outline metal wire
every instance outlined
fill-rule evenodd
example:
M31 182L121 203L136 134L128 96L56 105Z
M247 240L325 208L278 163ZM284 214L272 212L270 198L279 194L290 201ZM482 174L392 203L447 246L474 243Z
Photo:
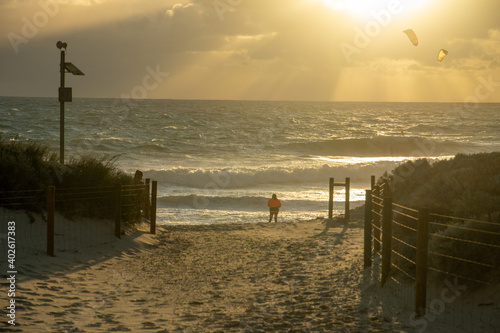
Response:
M56 195L56 201L59 202L63 202L79 200L92 200L98 198L111 198L115 197L113 195L97 194L96 195L88 196L62 196Z
M488 264L486 264L470 260L462 258L460 258L444 254L438 253L431 251L429 251L429 253L434 255L456 260L460 261L474 264L479 265L486 267L498 269L500 269L500 267Z
M6 194L10 195L18 193L45 193L45 190L20 190L16 191L0 191L0 194Z
M394 250L391 251L407 261L415 265L417 265L415 264L417 263L412 260L403 255L398 252Z
M391 263L391 265L398 269L400 271L405 275L411 279L414 280L416 279L413 277L408 273L401 268L396 265L397 264Z
M400 242L401 243L406 245L411 248L415 250L417 250L417 247L410 244L394 236L392 238Z
M465 242L479 245L492 247L500 249L500 245L496 245L492 244L483 243L475 241L468 240L456 238L456 237L445 236L436 234L431 234L435 237L438 237L448 239Z
M448 272L443 271L433 267L429 266L428 269L433 271L441 273L447 275L453 276L459 278L468 280L479 283L487 285L492 285L494 284L483 281L470 278L456 274L455 274Z
M486 226L491 226L500 227L500 223L488 222L442 215L430 213L431 219L428 223L433 226L428 236L441 238L433 240L437 243L443 239L447 239L451 241L454 247L464 245L459 243L467 243L485 247L486 249L490 248L496 251L500 248L500 229L492 228L486 228ZM398 284L406 278L410 278L415 283L416 277L412 276L414 266L409 266L406 261L416 266L416 261L409 258L415 254L417 250L417 246L410 244L414 241L403 241L405 237L392 235L392 238L403 245L396 244L396 250L390 250L400 258L395 257L391 265L395 271L400 271L403 275L397 274L397 277L389 276L391 280ZM416 227L419 222L417 215L420 211L419 210L404 206L396 203L392 203L392 211L395 217L392 221L393 226L398 226L404 229L395 229L399 232L406 235L414 235L409 232L418 233ZM429 255L436 256L432 259L444 258L440 260L446 263L444 259L455 260L476 269L480 268L489 269L500 269L500 267L495 266L496 262L481 263L475 260L483 260L480 258L473 260L461 257L467 255L467 253L459 253L455 256L432 251L428 247ZM483 276L474 275L474 271L470 272L471 278L463 275L469 275L469 272L457 270L444 266L439 269L439 259L433 268L431 261L426 265L429 270L445 275L486 285L493 285L495 284L480 280ZM382 218L381 208L384 208L383 193L374 195L372 190L372 208L371 213L374 219ZM376 246L381 245L382 228L370 221L372 228L371 237L372 241L371 252L378 257L380 253L374 251ZM451 236L443 235L438 232L431 232L437 227L453 228L462 232L465 236ZM441 219L450 219L452 222L457 221L470 222L470 224L464 225L457 223L442 222ZM380 232L380 239L375 238L376 232ZM479 240L470 240L464 238L477 238ZM411 248L413 250L406 250L403 246ZM467 235L472 233L473 237L468 237ZM373 266L377 265L374 259ZM479 225L471 225L476 222ZM489 230L480 230L484 228ZM482 235L484 239L480 238Z
M398 214L409 218L413 220L418 221L418 218L402 212L395 210L393 210L393 213L397 213Z
M77 190L80 191L88 190L105 189L114 189L117 187L113 186L101 186L97 187L78 187L68 188L64 187L62 188L58 187L56 188L58 192L71 191Z
M465 230L478 232L496 235L500 236L500 233L491 231L482 230L470 228L463 227L454 225L450 225L434 222L428 222L431 224L440 226L444 226L449 228L453 228ZM500 228L500 223L499 226Z
M408 207L395 203L393 203L393 206L399 207L403 209L408 210L413 212L418 213L418 210Z
M410 230L414 232L417 232L417 230L408 226L405 225L396 221L397 220L392 220L392 222L400 226Z
M402 284L396 279L394 279L396 278L392 276L388 277L397 284L400 285Z
M491 225L499 226L500 224L498 223L485 221L470 219L456 217L443 215L439 214L431 213L428 215L444 218L458 220L466 221L470 222L486 224Z
M70 214L93 217L102 217L106 222L95 221L90 224L84 220L83 224L67 222L60 223L56 215L55 227L56 245L62 250L75 247L79 248L89 246L103 241L112 240L114 233L114 225L113 220L115 199L117 194L117 186L56 188L55 195L56 211L65 214ZM46 236L44 232L40 232L39 217L46 210L47 190L24 190L20 191L0 191L0 207L8 209L4 211L0 209L0 215L6 217L12 214L21 220L18 225L18 229L26 227L20 234L24 250L30 248L44 251L46 244ZM126 210L121 214L122 222L126 223L136 219L140 214L140 209L137 202L131 201L135 199L140 200L146 191L146 185L125 185L120 194L125 201L120 207ZM17 212L13 210L28 207L27 213ZM39 208L40 212L30 213L30 207ZM92 232L92 236L82 232L83 228ZM34 223L33 227L29 226Z

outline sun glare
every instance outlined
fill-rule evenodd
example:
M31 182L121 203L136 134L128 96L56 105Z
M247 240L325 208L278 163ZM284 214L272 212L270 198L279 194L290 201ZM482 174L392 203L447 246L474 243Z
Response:
M376 0L325 0L325 6L333 10L348 11L357 14L362 14L360 15L369 14L372 10L377 10L384 7L386 1Z
M344 12L355 16L364 17L368 17L373 15L373 13L379 12L384 10L393 11L397 11L401 13L410 13L415 10L417 10L421 7L435 0L418 0L414 1L408 0L324 0L324 5L331 10Z

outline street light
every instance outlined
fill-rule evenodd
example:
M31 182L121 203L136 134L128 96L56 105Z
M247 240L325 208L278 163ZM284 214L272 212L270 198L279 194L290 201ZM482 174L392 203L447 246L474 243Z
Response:
M72 102L72 87L65 87L65 73L68 72L74 75L84 75L84 73L71 63L65 61L65 55L67 44L60 41L58 41L56 45L59 50L60 48L60 84L59 91L60 113L60 163L64 165L64 118L65 120L64 111L64 102Z

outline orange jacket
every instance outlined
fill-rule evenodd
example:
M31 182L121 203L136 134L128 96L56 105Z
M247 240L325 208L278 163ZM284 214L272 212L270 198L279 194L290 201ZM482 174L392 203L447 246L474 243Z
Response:
M281 207L281 203L280 200L276 199L269 199L268 202L268 207Z

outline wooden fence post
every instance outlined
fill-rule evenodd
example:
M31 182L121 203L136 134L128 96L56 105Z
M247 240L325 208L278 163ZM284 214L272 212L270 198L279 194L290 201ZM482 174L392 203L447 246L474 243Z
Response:
M144 192L145 190L146 195L144 199L145 202L143 203L145 207L144 210L145 215L146 219L150 220L150 210L151 212L150 205L150 190L151 182L150 178L146 178L145 183L145 187Z
M371 239L372 235L372 229L371 225L372 221L372 203L371 190L366 190L365 209L364 232L364 268L371 266L372 262L372 243Z
M117 238L121 238L121 201L122 189L122 185L117 185L115 192L115 235Z
M374 228L373 232L374 238L374 252L380 252L381 243L380 236L381 235L380 230L381 225L380 222L380 215L379 215L382 210L379 204L376 204L372 206L375 212L373 216L373 222ZM377 197L375 200L379 200L378 197L380 196L380 187L377 185L374 186L375 189L373 195Z
M391 265L392 239L392 199L388 183L385 183L384 189L384 193L382 214L382 270L381 285L383 286L388 278Z
M428 231L429 217L429 213L427 208L419 209L417 231L417 253L416 260L415 293L415 311L418 317L424 316L426 307L426 297L427 277L428 265L427 267L428 251L428 241L429 235Z
M349 201L350 197L350 178L348 177L346 177L345 182L345 219L348 220L350 219L350 205Z
M47 190L47 254L51 256L55 256L55 244L54 240L55 226L55 186L49 186Z
M150 233L155 235L156 231L156 218L157 198L157 181L153 181L152 184L151 202L150 221Z
M329 181L329 203L328 218L331 219L333 218L333 204L334 186L334 178L330 178Z

